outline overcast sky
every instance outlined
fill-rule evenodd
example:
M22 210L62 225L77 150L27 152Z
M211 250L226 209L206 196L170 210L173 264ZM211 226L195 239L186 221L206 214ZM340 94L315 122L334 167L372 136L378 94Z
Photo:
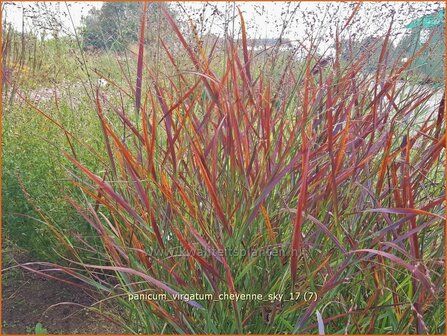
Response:
M335 26L334 21L346 20L354 7L355 3L339 2L328 3L316 2L303 2L299 4L295 2L238 2L234 3L216 2L180 2L170 4L181 14L188 14L204 33L210 32L221 35L225 26L225 22L232 17L233 11L237 16L237 6L243 11L249 37L254 38L277 38L283 30L283 22L289 22L288 27L283 32L283 36L292 40L306 38L308 28L314 19L315 26L324 29L326 34L334 34L329 28ZM361 34L383 33L387 28L391 17L390 12L395 11L395 27L401 27L420 15L433 12L440 8L445 8L445 4L441 2L410 3L402 2L363 3L357 17L356 28ZM11 2L3 3L3 19L12 24L17 30L21 30L22 25L23 13L31 13L30 7L37 8L39 14L37 20L44 21L48 12L56 13L67 32L73 31L73 26L78 27L81 22L81 17L87 14L92 7L101 8L102 2L71 2ZM238 34L240 28L238 17L227 29ZM27 17L25 24L27 30L31 29L33 20Z
M100 8L103 3L102 1L92 2L76 2L72 1L66 2L5 2L1 5L4 6L4 10L2 11L3 19L12 24L14 28L20 31L22 30L23 13L25 13L25 29L28 30L32 28L32 20L26 17L29 15L31 8L37 9L37 11L42 13L47 10L59 14L59 17L66 29L72 30L72 23L68 14L69 12L76 28L80 26L82 15L87 15L88 11L93 7Z

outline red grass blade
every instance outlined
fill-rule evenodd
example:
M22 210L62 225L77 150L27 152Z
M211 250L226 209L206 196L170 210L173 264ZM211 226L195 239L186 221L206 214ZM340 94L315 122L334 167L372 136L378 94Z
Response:
M309 161L310 149L307 147L302 164L302 168L300 194L297 207L297 211L294 224L291 249L290 268L293 285L296 279L296 275L298 260L299 255L301 246L302 234L301 230L303 219L303 211L306 207L307 197L307 186L309 165Z
M242 13L239 7L238 6L238 10L240 18L241 23L242 39L243 49L244 61L244 65L245 71L249 81L249 83L252 83L252 80L250 70L250 61L248 53L246 32L245 21L243 17Z
M148 1L145 1L143 7L143 13L142 13L140 30L139 45L138 59L137 68L137 76L135 94L136 104L135 102L136 112L138 115L140 111L141 100L142 80L143 63L144 51L144 45L145 25L146 21Z
M357 250L348 252L348 254L361 253L369 253L380 256L384 257L397 264L405 268L411 272L413 276L419 280L423 284L425 288L434 293L433 285L427 275L420 271L417 267L410 264L406 262L400 258L392 254L378 250L368 249L361 249Z

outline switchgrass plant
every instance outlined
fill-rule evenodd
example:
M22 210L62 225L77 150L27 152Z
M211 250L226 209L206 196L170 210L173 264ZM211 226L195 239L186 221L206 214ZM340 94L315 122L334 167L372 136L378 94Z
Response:
M400 80L415 59L427 48L425 43L410 60L388 62L387 53L391 28L378 46L380 53L375 73L364 72L370 54L368 49L348 62L340 62L340 43L336 43L335 57L323 67L314 39L300 47L305 56L299 59L292 55L279 67L274 67L277 54L258 58L248 43L243 16L239 13L242 30L241 40L217 40L206 48L187 39L167 10L162 11L183 48L176 52L160 41L164 61L156 66L144 60L145 17L143 13L135 79L126 84L114 83L114 96L98 88L93 95L104 146L87 150L99 165L94 167L71 146L62 154L71 163L65 167L80 195L67 195L67 200L92 229L94 239L73 227L68 235L48 221L55 240L65 247L66 264L32 263L21 266L57 278L61 271L83 281L75 285L103 294L102 300L113 300L122 307L121 313L99 312L132 333L345 333L445 333L445 291L444 250L445 202L445 113L443 92ZM70 143L89 144L38 107L34 109L63 131ZM177 64L178 51L189 58L188 66Z

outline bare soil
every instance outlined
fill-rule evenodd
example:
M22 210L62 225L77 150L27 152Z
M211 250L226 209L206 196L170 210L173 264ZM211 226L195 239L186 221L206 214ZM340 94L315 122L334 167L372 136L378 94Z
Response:
M2 327L1 334L35 334L35 328L38 322L46 329L49 334L122 334L124 330L101 315L84 308L89 307L96 302L94 298L78 288L65 283L47 278L19 268L13 268L2 273ZM7 267L14 263L26 262L27 254L22 251L18 254L15 248L14 253L14 259L4 253L11 254L11 250L3 251L3 261L7 260L9 265L3 265Z

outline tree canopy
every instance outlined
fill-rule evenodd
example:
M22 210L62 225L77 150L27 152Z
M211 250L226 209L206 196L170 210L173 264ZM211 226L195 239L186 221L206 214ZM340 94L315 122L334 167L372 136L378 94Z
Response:
M104 2L103 6L99 9L94 8L90 10L88 15L83 18L82 37L83 37L84 47L96 49L105 49L121 51L128 47L129 45L138 41L140 22L142 11L142 2ZM155 2L149 3L147 19L150 24L157 24L157 34L159 35L166 30L167 25L165 20L161 14L160 8L163 4ZM153 34L146 34L146 42L154 39Z

